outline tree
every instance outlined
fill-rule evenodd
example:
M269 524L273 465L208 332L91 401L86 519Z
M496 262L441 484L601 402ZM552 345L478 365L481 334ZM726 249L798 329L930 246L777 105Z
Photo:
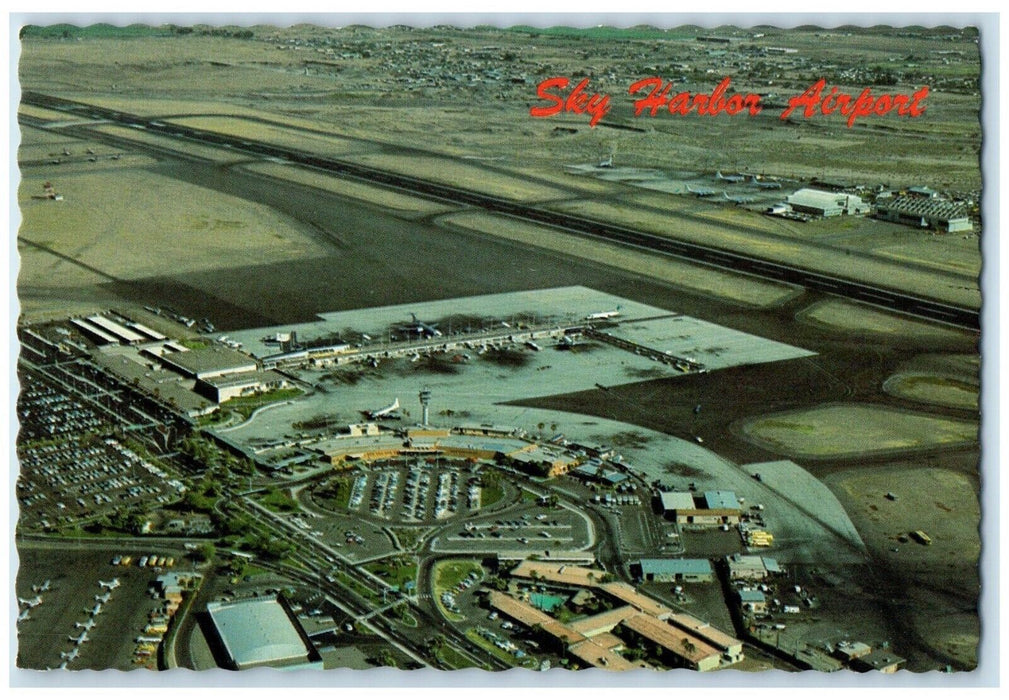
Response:
M213 559L216 554L216 548L211 542L204 542L193 552L193 558L197 561L209 561Z

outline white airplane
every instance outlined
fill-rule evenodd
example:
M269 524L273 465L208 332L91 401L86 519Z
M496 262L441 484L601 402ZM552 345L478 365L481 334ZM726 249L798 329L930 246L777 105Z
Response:
M112 590L116 588L121 584L118 578L114 578L113 580L107 582L105 581L99 580L100 587L107 588L108 590Z
M385 416L401 408L397 397L394 402L385 407L376 410L364 411L364 413L368 418L375 419Z
M702 197L710 196L715 194L716 190L710 188L702 187L695 188L687 184L687 191L692 194Z
M104 604L108 602L112 594L108 592L103 595L96 595L95 600L102 604Z
M102 603L98 602L93 608L89 610L86 609L85 612L87 612L93 617L97 616L97 615L101 614L102 610Z
M138 644L148 643L151 644L156 644L161 642L162 638L158 637L146 636L139 636L134 640Z
M20 613L17 619L17 622L21 622L30 619L29 615L30 609L26 609Z
M30 609L35 607L41 604L42 600L41 596L36 596L31 599L18 598L19 603L26 606Z
M762 189L781 189L781 183L776 181L762 180L758 180L754 175L751 179L751 183L757 186Z
M716 171L716 175L719 179L730 182L741 182L745 180L745 177L742 175L723 175L720 171Z
M59 668L66 668L66 663L75 659L79 654L79 647L75 647L69 652L61 652L61 657L66 660L64 662Z
M617 306L615 310L592 313L586 316L584 320L603 320L615 317L620 315L620 306Z
M75 627L80 628L84 628L82 629L88 630L92 629L96 624L96 623L92 618L83 623L79 622L75 623Z
M74 642L75 646L79 646L89 640L87 629L77 637L71 636L73 635L68 635L68 640Z
M739 195L731 196L727 193L723 191L723 196L727 201L731 201L738 204L742 204L754 202L756 198L752 196L744 195Z
M50 590L51 584L51 579L46 579L43 583L39 585L33 586L33 591L37 593L44 592Z

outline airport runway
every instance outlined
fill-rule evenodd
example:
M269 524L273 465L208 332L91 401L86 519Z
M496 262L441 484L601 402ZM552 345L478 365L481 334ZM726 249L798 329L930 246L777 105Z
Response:
M392 187L458 204L471 206L605 240L769 279L793 284L939 322L974 330L980 330L980 312L976 309L955 306L911 295L899 290L847 280L722 249L674 240L587 218L554 212L472 191L389 172L339 159L323 157L293 149L163 122L126 113L33 92L24 92L22 102L81 116L88 119L106 120L154 133L227 148L260 156L279 158L343 176Z

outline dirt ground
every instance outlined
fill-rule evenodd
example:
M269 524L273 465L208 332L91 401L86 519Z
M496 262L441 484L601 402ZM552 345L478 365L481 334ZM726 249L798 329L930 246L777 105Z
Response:
M750 439L772 450L792 456L819 459L856 456L907 450L925 449L952 444L970 443L977 439L977 422L955 421L873 405L839 404L821 406L798 412L772 413L745 423L739 429Z

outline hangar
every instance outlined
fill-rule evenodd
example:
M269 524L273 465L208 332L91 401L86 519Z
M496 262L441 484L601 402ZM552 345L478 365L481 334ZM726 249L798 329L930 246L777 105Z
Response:
M212 602L207 605L207 612L217 635L224 662L230 669L239 670L263 666L288 668L293 667L323 668L321 658L299 624L291 609L280 596L254 598L229 602Z

